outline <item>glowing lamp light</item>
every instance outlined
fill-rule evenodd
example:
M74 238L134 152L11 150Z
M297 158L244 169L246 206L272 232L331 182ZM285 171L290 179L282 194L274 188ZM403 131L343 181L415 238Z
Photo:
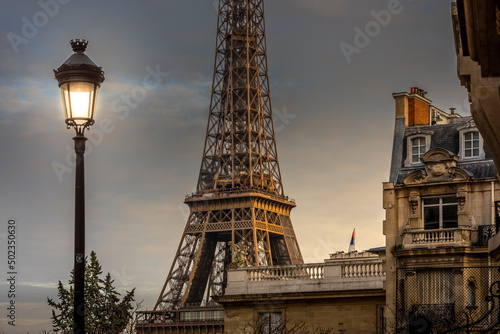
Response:
M55 77L59 84L61 91L65 116L65 121L68 127L74 127L77 133L83 133L84 130L94 124L94 118L97 95L100 85L104 80L104 72L84 53L89 43L85 40L76 39L70 41L74 54L69 57L58 69L54 70Z
M60 86L63 99L63 104L65 115L66 123L71 123L73 122L77 125L83 125L86 123L94 123L95 99L96 101L97 92L99 87L97 85L88 83L67 83Z

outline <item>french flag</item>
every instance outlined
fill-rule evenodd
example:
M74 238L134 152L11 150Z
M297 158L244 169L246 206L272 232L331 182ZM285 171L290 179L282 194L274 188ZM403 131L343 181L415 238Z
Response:
M355 252L355 230L354 228L352 235L348 251L348 253Z

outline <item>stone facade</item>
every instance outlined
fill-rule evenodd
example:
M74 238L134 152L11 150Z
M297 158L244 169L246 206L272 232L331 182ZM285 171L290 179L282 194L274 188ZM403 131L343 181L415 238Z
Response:
M471 113L481 133L491 150L496 166L500 169L500 136L498 130L500 126L500 17L500 5L498 1L490 0L480 1L476 0L463 1L463 0L452 3L452 18L457 58L457 71L461 84L468 90ZM489 252L498 263L500 260L500 234L490 239Z
M460 82L469 92L470 110L479 130L490 148L497 167L500 168L500 120L500 13L500 3L495 0L458 0L452 4L452 19L457 59L457 71Z
M224 306L225 316L225 332L230 333L243 333L245 328L258 326L266 316L271 314L289 329L298 326L304 326L302 330L326 329L331 328L336 333L381 333L380 329L383 325L383 313L385 302L385 295L383 285L385 279L384 256L366 252L357 253L333 253L330 258L323 263L291 266L282 266L247 268L232 270L228 272L228 285L224 296L220 297L216 300Z
M385 302L384 296L367 296L357 297L345 295L331 296L326 295L319 299L315 296L303 296L300 300L287 298L286 301L259 301L256 305L236 306L226 309L225 318L225 327L226 333L243 333L245 325L258 323L259 319L259 314L279 312L283 318L287 319L286 324L289 329L302 324L302 322L306 324L305 331L312 332L316 329L333 329L333 333L364 333L369 334L380 333L377 329L380 325L381 311ZM296 333L304 333L300 331Z
M427 106L420 109L421 115L411 116L410 101L423 94L421 90L414 89L409 93L395 93L396 109L396 121L390 181L383 184L383 206L387 214L382 228L386 237L386 259L387 277L385 285L387 304L385 312L388 322L388 331L397 327L395 315L407 312L403 317L407 327L409 314L425 306L428 313L430 309L443 311L450 307L457 311L460 304L457 300L465 300L467 292L466 281L474 275L467 276L468 267L488 267L487 240L497 232L494 226L496 201L500 200L500 188L496 176L496 170L490 152L484 143L471 117L461 117L453 112L447 113L431 105L431 101L426 98ZM436 287L428 286L427 290L438 289L436 294L421 292L411 291L411 286L418 290L418 285L436 283ZM438 291L451 285L460 287L445 296ZM432 110L440 115L433 120ZM428 120L417 123L410 119ZM404 277L397 274L404 272Z

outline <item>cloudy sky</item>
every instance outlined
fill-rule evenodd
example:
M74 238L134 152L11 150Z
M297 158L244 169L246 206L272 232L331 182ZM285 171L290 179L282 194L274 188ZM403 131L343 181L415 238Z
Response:
M50 309L46 304L46 297L56 297L57 280L67 282L73 263L73 131L65 128L59 90L51 72L71 56L70 39L83 38L90 40L87 54L105 70L106 78L99 95L96 125L91 129L86 161L87 252L96 251L105 271L112 274L120 291L137 287L136 298L144 301L144 310L152 308L168 273L187 218L187 207L183 202L184 196L195 189L201 160L210 98L217 16L215 0L80 1L74 0L2 1L0 20L0 250L0 333L36 333L51 329ZM382 197L382 182L388 180L394 120L393 92L408 91L411 86L423 87L436 106L444 110L455 106L460 114L468 114L465 89L459 85L451 25L449 0L266 0L268 58L277 142L285 193L298 201L291 218L306 262L321 262L333 251L347 250L353 227L357 232L356 248L361 250L384 245ZM7 224L12 217L17 225L16 327L7 325ZM143 80L151 72L157 72L157 86L143 94Z

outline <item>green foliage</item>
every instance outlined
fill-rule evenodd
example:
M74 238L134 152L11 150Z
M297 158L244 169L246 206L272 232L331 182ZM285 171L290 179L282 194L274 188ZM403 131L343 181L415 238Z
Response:
M120 293L118 293L113 285L114 281L109 273L102 280L101 276L103 272L96 255L93 250L90 255L90 264L86 257L85 278L85 324L86 332L98 334L118 334L123 332L132 318L134 310L132 305L135 289L126 292L125 296L120 301ZM72 270L69 282L70 286L67 290L59 280L58 286L58 293L59 303L49 298L48 301L49 306L53 307L52 314L53 329L55 333L72 333L73 329L73 293L74 273Z

